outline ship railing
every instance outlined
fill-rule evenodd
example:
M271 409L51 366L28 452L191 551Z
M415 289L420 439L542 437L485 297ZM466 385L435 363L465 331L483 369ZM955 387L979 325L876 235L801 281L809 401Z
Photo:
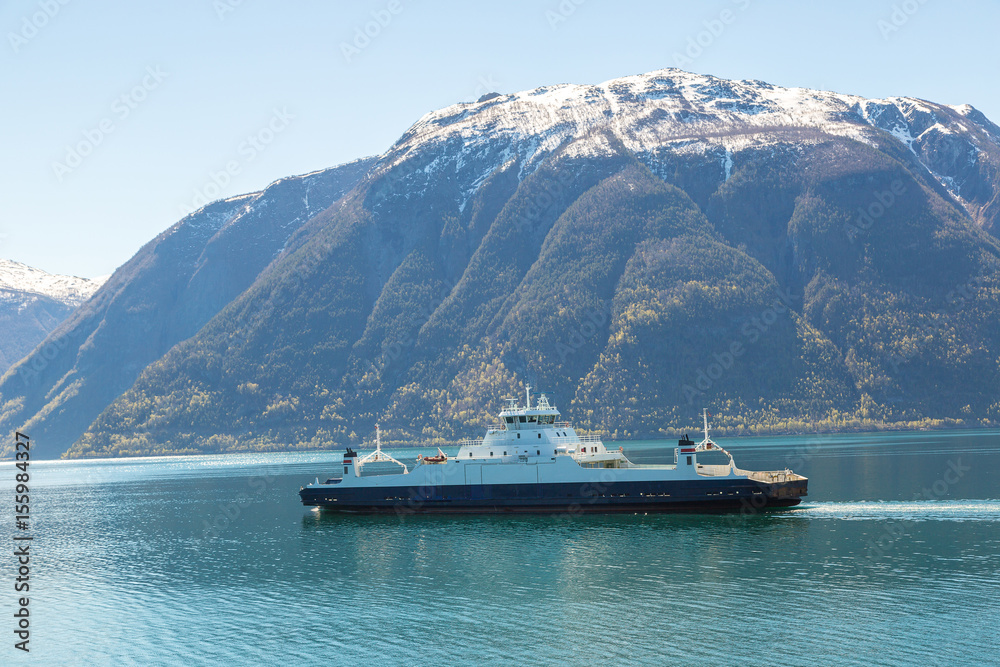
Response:
M593 444L602 443L602 436L598 435L575 435L573 436L562 436L551 439L553 443L558 445L565 444L585 444Z
M735 472L739 475L745 475L750 479L757 481L768 483L778 483L803 480L806 478L789 470L777 471L747 471L736 469Z
M459 447L468 446L479 446L483 444L483 439L464 439L459 441Z
M385 459L381 458L372 460L365 462L358 462L358 470L360 476L374 476L394 474L407 474L409 470L408 466L394 459Z
M697 471L699 475L708 476L728 476L733 468L729 465L714 464L708 465L702 464L698 464Z

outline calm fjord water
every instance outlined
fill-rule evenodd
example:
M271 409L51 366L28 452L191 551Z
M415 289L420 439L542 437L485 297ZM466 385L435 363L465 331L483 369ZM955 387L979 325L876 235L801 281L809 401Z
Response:
M1000 664L1000 432L969 431L722 439L743 469L793 468L810 477L810 497L796 510L744 517L685 515L605 516L360 517L321 514L298 504L299 486L333 471L340 456L334 452L32 463L31 654L13 649L13 558L5 557L1 664L94 664L594 664ZM672 460L672 442L624 442L629 457L641 462ZM8 462L0 466L0 489L10 499L15 469Z

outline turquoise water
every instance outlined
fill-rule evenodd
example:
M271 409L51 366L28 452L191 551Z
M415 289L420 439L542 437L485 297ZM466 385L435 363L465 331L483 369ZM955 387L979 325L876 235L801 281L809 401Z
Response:
M800 509L750 516L609 516L357 517L320 514L298 504L298 487L335 469L338 453L277 454L32 463L31 654L14 650L14 560L4 558L1 664L538 664L907 664L1000 664L1000 433L967 431L720 439L742 468L792 468L810 477L810 496ZM672 461L671 442L622 442L633 461ZM0 464L0 489L9 499L15 469ZM404 459L422 450L387 450ZM12 506L4 528L14 534Z

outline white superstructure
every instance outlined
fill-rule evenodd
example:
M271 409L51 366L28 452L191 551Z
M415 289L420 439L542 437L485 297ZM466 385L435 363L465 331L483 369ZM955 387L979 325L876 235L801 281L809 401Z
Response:
M481 440L462 440L456 459L460 461L483 459L499 459L505 462L517 462L539 457L552 458L561 455L568 455L578 462L589 465L605 462L609 463L627 461L621 451L609 452L598 435L578 435L569 422L560 420L560 414L556 407L550 404L545 394L541 394L536 404L531 406L530 385L526 390L526 402L523 407L518 405L516 399L506 399L508 405L499 413L499 422L489 429Z

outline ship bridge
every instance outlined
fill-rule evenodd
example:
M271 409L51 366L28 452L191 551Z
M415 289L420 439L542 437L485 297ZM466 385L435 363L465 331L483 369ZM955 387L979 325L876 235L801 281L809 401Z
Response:
M556 407L550 404L545 394L541 394L536 405L531 407L530 400L530 386L526 396L527 401L524 407L519 406L514 398L506 399L507 405L499 414L499 423L493 429L498 430L508 430L535 429L544 427L569 426L568 422L559 421L560 414Z
M457 460L464 461L483 459L500 462L533 461L540 459L554 460L558 456L570 456L582 465L615 466L625 459L621 452L608 452L599 436L578 435L569 422L560 420L560 413L543 392L533 406L531 402L530 385L526 390L526 403L522 406L513 398L506 399L506 407L498 414L499 421L488 430L482 439L461 441Z

